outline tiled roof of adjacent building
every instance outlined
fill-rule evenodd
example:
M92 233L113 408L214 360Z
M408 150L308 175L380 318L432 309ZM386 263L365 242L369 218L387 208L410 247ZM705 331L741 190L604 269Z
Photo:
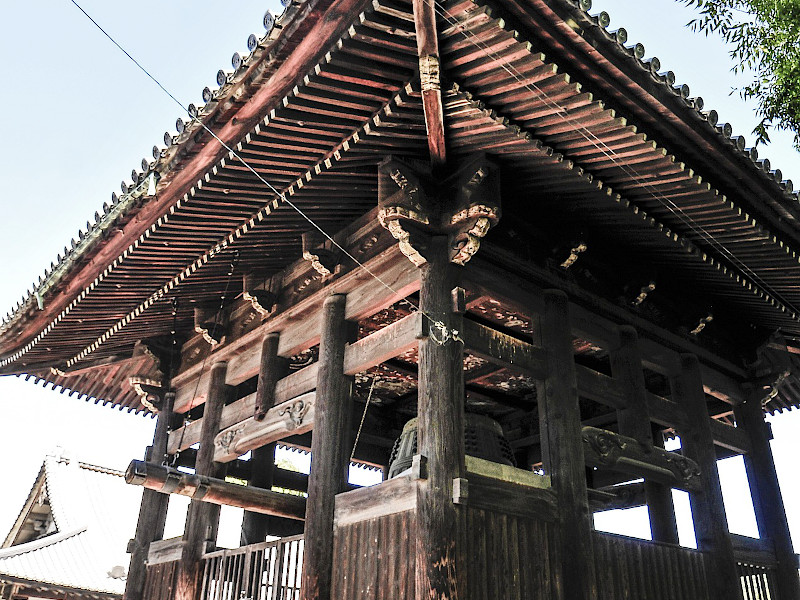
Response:
M120 596L124 590L128 559L126 543L134 535L141 491L125 484L122 472L84 463L58 455L46 457L39 475L19 516L0 549L0 583L12 583L33 590L58 592L91 597Z

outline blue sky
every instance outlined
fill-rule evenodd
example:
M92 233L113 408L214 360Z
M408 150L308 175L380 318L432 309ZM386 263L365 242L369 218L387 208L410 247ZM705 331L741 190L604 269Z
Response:
M5 7L0 30L0 57L5 75L5 89L0 99L2 142L0 146L0 205L3 217L0 221L0 309L4 315L102 205L161 140L165 130L173 131L181 110L148 80L84 18L69 0L46 0L35 3L13 3ZM128 3L83 0L82 6L184 103L199 103L202 87L213 84L218 68L229 70L233 52L245 53L249 33L263 34L261 19L266 9L281 13L278 2L179 0ZM29 490L45 452L58 443L89 461L123 469L131 458L139 457L152 436L153 421L88 403L11 378L0 378L0 454L6 458L0 467L0 477L11 482L0 495L0 533L6 532ZM678 83L685 83L739 133L752 140L751 130L757 121L752 108L729 91L736 85L724 47L715 39L692 34L683 27L693 13L673 0L595 0L594 13L604 9L611 14L611 29L626 27L630 42L643 42L647 56L658 55L664 68L675 71ZM788 134L774 134L772 144L759 152L800 185L800 155L793 151ZM791 473L787 458L798 454L800 419L796 413L775 421L777 460ZM796 540L800 537L800 488L785 489ZM747 517L734 518L744 526Z

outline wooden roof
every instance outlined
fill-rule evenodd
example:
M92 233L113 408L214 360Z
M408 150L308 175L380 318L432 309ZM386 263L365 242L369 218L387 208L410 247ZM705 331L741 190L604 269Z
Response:
M203 92L207 102L188 123L135 172L135 178L45 277L37 291L0 326L0 373L28 373L57 385L139 410L138 398L124 383L120 361L130 360L136 341L170 332L173 297L179 298L178 331L192 330L192 306L241 292L241 274L264 278L294 262L301 254L300 235L312 227L295 207L332 234L373 208L377 200L377 164L388 155L426 159L428 150L411 2L400 0L311 0L290 6L247 57L235 61L236 71L218 75L219 90ZM641 60L642 50L605 29L605 17L591 17L584 9L589 3L564 0L448 0L439 15L445 133L449 160L484 151L497 159L505 173L504 211L540 224L543 229L586 232L609 256L632 255L759 327L800 336L797 250L800 246L797 197L779 172L773 172L724 127L667 72ZM281 193L282 199L202 128L212 129ZM141 364L141 370L156 378L156 366Z

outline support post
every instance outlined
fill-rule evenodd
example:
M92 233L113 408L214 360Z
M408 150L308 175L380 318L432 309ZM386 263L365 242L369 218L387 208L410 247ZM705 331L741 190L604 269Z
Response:
M271 443L251 451L251 476L248 482L249 486L270 490L273 485L276 443ZM243 516L240 539L240 545L245 546L265 541L266 537L270 532L270 516L250 511L245 511Z
M288 360L278 355L278 350L280 338L280 333L272 332L266 335L262 343L260 365L257 385L254 418L259 421L263 420L266 414L275 404L275 391L277 382L288 374Z
M175 600L195 600L199 592L202 555L208 540L215 540L219 517L220 507L193 499L189 506L183 538L184 546L179 564L175 592ZM210 369L209 386L204 409L200 443L195 464L195 471L197 475L219 478L224 476L225 465L214 462L214 439L220 428L221 416L228 390L225 380L227 363L218 361Z
M318 365L316 415L311 447L312 455L311 468L309 476L303 564L301 579L301 600L331 600L335 495L345 490L348 478L349 456L352 442L351 427L352 401L351 397L352 377L344 374L344 355L350 329L345 319L346 295L336 294L328 297L323 304L322 325Z
M593 547L593 522L589 509L581 428L581 419L578 398L568 301L566 294L556 289L544 292L545 310L541 323L541 339L547 358L547 375L539 404L540 430L544 466L552 481L552 485L557 497L559 509L559 525L562 539L560 583L555 586L563 592L563 598L571 600L592 600L598 598Z
M619 331L620 347L610 353L610 360L613 377L620 382L626 402L626 407L618 411L619 433L636 439L646 451L652 451L654 444L650 417L647 405L647 391L645 384L642 361L638 346L638 334L632 326L620 326ZM655 541L678 544L678 533L670 487L654 481L645 481L645 491L652 537Z
M277 382L288 374L288 361L278 355L278 351L280 336L279 332L270 332L264 338L261 349L261 356L256 395L254 418L262 421L266 414L275 404L275 390ZM275 442L253 450L251 456L251 475L248 485L264 489L272 489L275 464ZM240 540L242 546L263 542L269 532L270 516L248 511L244 512Z
M645 484L645 496L650 518L652 537L654 541L678 545L680 542L672 492L672 488L661 483L648 480ZM654 447L664 449L663 435L655 424L652 428Z
M769 539L773 545L777 562L778 598L800 598L800 581L796 556L793 547L773 457L769 442L771 435L768 424L765 422L760 397L751 391L747 400L734 408L737 425L745 430L751 442L751 452L744 456L746 470L754 506L760 537Z
M130 564L126 581L124 600L142 600L146 575L146 564L150 543L163 538L164 529L169 500L169 496L152 490L143 490L136 532L132 542ZM167 446L170 422L173 416L172 411L175 395L171 392L166 392L162 405L158 414L153 442L146 455L146 460L159 463L163 462L167 455Z
M698 358L691 354L682 354L680 358L680 372L673 381L673 395L685 416L685 424L679 431L684 455L698 463L701 471L702 491L690 493L690 501L698 549L707 553L706 573L710 597L714 600L734 600L743 598L724 506L717 465L717 458L710 427L710 423Z
M420 486L417 513L416 572L416 599L421 600L451 600L464 599L466 586L462 555L463 519L453 501L453 479L465 477L464 436L464 415L463 342L453 337L453 331L462 331L460 314L454 312L452 292L457 283L457 267L450 262L447 236L431 237L427 263L421 267L420 304L430 334L419 342L418 399L418 453L427 458L427 480Z

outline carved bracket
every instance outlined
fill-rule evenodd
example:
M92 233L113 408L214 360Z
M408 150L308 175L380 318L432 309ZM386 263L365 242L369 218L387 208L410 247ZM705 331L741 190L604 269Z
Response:
M478 156L441 182L435 182L426 167L417 168L391 157L384 161L379 167L379 221L398 240L400 250L416 267L425 264L428 237L434 235L449 235L451 261L460 265L466 264L479 248L481 240L500 219L500 180L498 167L483 156Z
M318 230L313 229L303 233L301 238L302 244L302 255L303 259L310 262L314 270L323 277L328 277L333 275L340 270L340 253L325 247L327 240Z
M467 263L480 247L480 241L499 220L501 215L500 200L500 180L499 167L484 157L477 157L458 171L455 176L455 205L449 215L447 230L450 236L451 261L462 266Z
M158 413L163 405L164 394L168 391L162 385L161 381L139 376L131 376L128 381L131 387L139 397L141 404L153 413Z
M701 472L697 463L680 454L643 444L632 438L605 430L587 426L582 428L582 436L585 460L588 465L627 473L662 483L674 487L690 491L698 490L701 484L700 479Z
M275 309L277 302L277 295L267 288L267 282L256 283L252 275L246 274L243 279L243 292L242 296L245 301L250 302L252 308L260 315L262 319L270 315Z
M226 320L223 311L218 310L218 307L209 308L201 307L196 307L194 311L195 327L195 331L201 335L207 343L213 347L219 344L223 339L226 327Z
M756 350L757 360L747 366L752 383L760 397L761 405L765 406L777 396L785 382L790 379L795 381L798 370L798 359L795 354L790 352L785 338L780 332L776 330L764 344Z

